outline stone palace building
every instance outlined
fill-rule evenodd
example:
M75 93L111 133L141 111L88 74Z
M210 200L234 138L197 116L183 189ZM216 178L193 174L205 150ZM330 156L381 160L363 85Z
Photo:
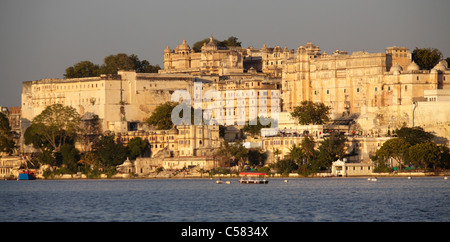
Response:
M74 107L85 120L97 114L101 122L103 131L110 131L125 137L131 132L149 129L143 124L159 104L172 100L172 95L178 90L185 90L189 95L193 106L198 100L204 111L213 101L221 104L213 107L212 117L226 117L232 115L234 121L244 115L246 121L252 120L251 109L256 109L258 113L265 113L269 116L274 112L279 112L279 123L284 123L284 128L295 129L298 125L286 114L303 101L321 102L332 107L332 119L352 125L351 129L364 136L383 136L390 130L404 126L419 126L449 140L450 136L450 69L445 61L441 61L431 70L420 70L417 64L411 61L411 52L405 47L388 47L384 53L370 53L363 51L349 53L339 50L329 54L321 51L319 46L310 43L300 46L295 50L280 47L268 48L265 44L261 49L236 47L218 47L211 36L210 41L204 44L200 52L193 51L185 40L173 49L168 46L163 52L164 58L164 68L157 73L137 73L133 71L118 71L116 75L103 75L99 77L68 79L46 79L23 82L21 115L22 133L30 124L34 117L41 113L47 106L58 103ZM177 143L180 149L173 147L172 156L181 156L186 152L192 157L211 153L211 149L218 148L221 144L216 140L201 140L209 144L208 149L195 151L198 148L186 148L185 144ZM205 100L204 96L209 90L220 94L213 99ZM298 143L296 139L282 142L284 144ZM217 133L216 129L204 132ZM234 133L227 138L233 141ZM181 132L177 129L167 132ZM150 134L146 137L152 143ZM227 106L230 101L235 104ZM369 159L367 155L362 159Z

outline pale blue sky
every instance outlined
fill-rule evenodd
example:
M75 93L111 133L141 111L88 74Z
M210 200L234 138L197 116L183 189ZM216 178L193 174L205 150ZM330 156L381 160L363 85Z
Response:
M450 0L345 0L318 0L308 1L282 0L276 1L270 0L147 0L79 0L75 1L61 0L1 0L0 5L0 106L20 106L21 85L23 81L37 80L44 78L62 78L66 68L80 61L88 60L101 65L105 56L118 53L137 54L141 60L146 59L152 64L162 65L164 49L168 43L172 49L186 39L191 46L195 42L213 35L216 39L223 40L230 36L237 36L244 47L253 46L260 49L264 43L272 47L279 45L294 49L310 41L329 53L337 49L350 52L364 50L371 52L384 52L387 46L404 46L410 49L430 47L439 49L445 57L450 57Z

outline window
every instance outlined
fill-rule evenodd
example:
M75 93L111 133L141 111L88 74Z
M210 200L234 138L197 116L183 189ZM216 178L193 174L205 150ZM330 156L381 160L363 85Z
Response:
M359 93L359 88L357 88L357 92Z
M377 87L375 87L375 92L377 92Z
M407 85L405 85L405 91L407 91Z
M329 90L327 90L327 94L329 94Z

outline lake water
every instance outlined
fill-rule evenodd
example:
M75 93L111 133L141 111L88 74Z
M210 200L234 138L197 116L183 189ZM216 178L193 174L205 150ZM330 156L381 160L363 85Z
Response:
M431 221L435 222L450 221L450 180L446 180L442 177L423 177L414 179L400 178L379 178L376 182L361 178L305 178L289 179L286 184L283 179L270 179L269 184L239 184L237 179L229 179L232 184L216 184L214 179L186 179L72 180L0 181L0 221L5 222L11 221L26 222L30 221L105 222L114 221L139 222L143 221L160 222L327 222L378 221L382 222L413 221Z

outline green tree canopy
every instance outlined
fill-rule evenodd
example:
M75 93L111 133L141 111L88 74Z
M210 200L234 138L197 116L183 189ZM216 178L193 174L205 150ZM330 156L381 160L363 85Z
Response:
M130 160L134 160L138 157L140 157L146 154L147 153L149 153L150 149L149 150L150 145L148 141L143 139L139 137L134 137L128 142L127 149L127 156Z
M251 123L253 122L246 122L245 127L244 125L243 131L249 133L250 135L255 136L260 135L261 129L271 127L271 124L273 124L274 120L270 118L264 117L257 117L256 122L254 121L252 121L256 123L256 125L252 125ZM263 125L262 123L267 123L267 125Z
M171 102L169 101L164 103L157 106L150 116L146 121L147 124L154 127L159 130L166 130L170 129L174 127L174 123L172 121L172 110L180 104L181 105L186 105L185 103ZM195 112L193 107L188 107L190 108L191 124L194 124L194 116ZM180 116L186 115L182 112L180 112ZM185 107L187 106L182 106Z
M117 53L119 54L106 56L104 59L104 63L100 66L93 63L89 61L82 61L77 63L72 66L67 68L64 77L67 78L74 78L91 77L98 76L102 74L116 74L118 70L134 70L139 73L157 73L161 68L157 65L151 65L149 61L145 60L140 60L137 55L134 54L128 55L124 53Z
M35 128L33 130L35 134L42 136L48 144L50 144L53 150L58 151L62 145L69 141L75 141L76 134L79 130L80 121L80 117L78 113L74 108L69 106L65 106L61 104L53 104L45 109L37 116L33 119L32 124Z
M8 118L4 113L0 112L0 152L4 152L10 154L12 154L15 147L15 143L11 136L11 129Z
M331 166L331 162L344 157L345 153L345 141L346 143L347 139L345 136L338 133L331 133L329 137L327 137L322 141L320 142L319 151L319 152L323 152L329 154L332 160L330 160L330 164Z
M94 144L93 149L97 159L99 160L101 165L105 167L114 167L121 164L126 160L127 156L127 151L125 146L120 142L116 142L114 135L102 135L99 140L99 141Z
M81 61L72 66L67 68L64 75L65 78L75 78L92 77L99 76L100 74L100 69L99 65L93 64L92 62L88 61Z
M45 138L41 132L45 129L43 124L33 124L33 123L25 130L24 135L24 141L25 145L31 145L36 149L40 149L41 151L48 150L52 151L54 149L47 139Z
M258 149L249 149L248 152L248 164L251 166L263 166L267 158L267 154L262 152Z
M327 137L322 141L321 141L317 151L309 151L314 152L309 159L308 163L309 167L312 171L325 170L331 167L332 162L344 157L346 152L345 147L345 142L348 140L345 136L338 133L331 133L329 137Z
M304 161L305 155L305 154L301 146L302 145L298 146L295 143L294 145L290 147L289 152L287 157L292 160L299 165L302 165Z
M280 174L281 173L287 175L287 174L295 171L298 170L298 166L294 160L287 158L279 160L274 164L274 166Z
M411 146L421 143L427 142L431 141L434 137L432 133L424 131L423 128L419 127L415 127L411 128L407 127L402 127L402 128L395 130L397 137L402 139L408 143Z
M288 155L289 159L290 159L296 162L299 166L311 164L312 160L313 160L317 157L318 151L315 150L315 142L313 138L309 136L305 136L300 145L298 146L294 144L290 149L290 151Z
M175 102L167 102L157 106L155 110L153 111L151 115L146 121L148 125L156 127L156 129L161 130L166 130L170 129L174 127L174 125L171 119L171 113L173 109L174 108L179 104Z
M231 165L231 166L235 165L244 166L249 154L248 149L243 146L240 142L232 144L226 142L221 145L221 148L216 151L215 155L222 163L222 165ZM229 164L225 164L229 162L231 163Z
M431 70L435 65L439 63L439 61L442 57L442 53L437 49L433 48L418 48L416 47L412 53L412 58L415 63L422 69L427 70Z
M393 138L388 140L377 150L376 155L377 158L383 160L381 161L386 161L390 158L394 159L398 162L400 167L403 165L404 161L405 155L408 151L409 147L408 143L404 140L400 138Z
M231 36L228 39L221 41L214 39L213 40L216 45L220 47L241 47L241 42L239 42L237 37ZM193 51L196 52L201 52L201 50L202 46L206 43L209 43L210 39L211 38L205 38L205 39L195 42L192 48Z
M419 167L425 168L430 165L436 166L439 163L440 157L441 152L439 148L435 143L431 142L422 142L424 143L419 143L409 148L409 158L414 166Z
M134 70L135 66L135 63L133 59L128 56L129 55L122 53L121 53L114 55L110 55L104 58L104 63L101 67L101 74L116 74L118 70L124 70L128 71L130 70Z
M314 125L319 124L323 124L329 121L329 116L331 108L322 103L315 103L311 101L302 101L300 106L295 106L293 112L290 113L292 118L296 119L301 125L305 125L312 124Z
M62 144L60 152L62 163L66 168L67 169L72 172L77 172L78 162L80 159L80 153L78 149L72 144L67 143L63 145Z

